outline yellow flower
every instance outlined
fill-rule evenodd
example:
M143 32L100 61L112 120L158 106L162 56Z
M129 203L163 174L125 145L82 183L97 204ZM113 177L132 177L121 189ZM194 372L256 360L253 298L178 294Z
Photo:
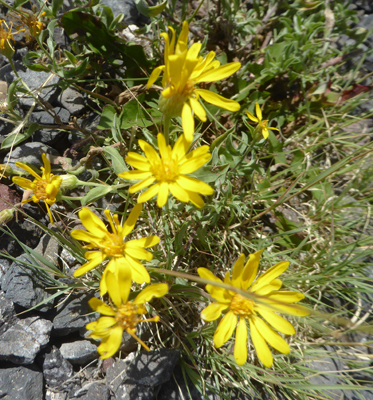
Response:
M119 223L118 215L111 216L109 209L104 211L105 215L109 222L112 233L108 231L103 221L85 206L79 213L79 217L87 230L76 229L71 232L71 236L75 239L90 243L83 247L92 250L97 248L98 250L85 252L85 258L89 261L74 272L74 276L78 277L82 275L101 264L106 258L111 259L106 267L100 283L101 296L107 292L105 276L109 271L117 274L120 271L124 271L137 283L150 283L150 278L149 274L143 265L139 260L152 260L153 256L146 248L154 246L159 243L160 239L158 236L151 236L125 242L124 238L132 232L139 217L142 210L142 205L138 204L132 210L123 226Z
M131 277L120 269L117 276L109 271L106 275L105 279L109 294L114 305L110 306L96 298L92 298L89 302L90 307L94 310L104 315L97 320L86 325L86 329L93 331L89 336L95 339L102 339L98 351L102 359L108 358L114 355L119 349L122 339L123 331L125 331L137 340L145 349L149 351L149 349L141 339L139 339L135 333L137 324L144 322L159 322L158 316L145 320L141 317L148 312L144 304L149 301L154 297L158 298L163 296L168 292L168 288L167 284L161 283L150 285L140 292L133 301L128 301L131 285Z
M162 208L166 203L168 198L169 192L179 200L183 202L191 202L200 209L205 205L202 197L198 194L209 195L213 194L213 189L207 184L197 179L186 175L194 172L210 160L211 154L208 153L209 147L205 145L198 148L188 153L190 142L187 142L183 135L179 137L173 149L166 142L163 134L158 134L158 144L160 157L152 146L140 139L138 144L145 153L145 157L131 151L126 158L126 162L138 170L126 171L117 175L125 179L135 179L140 181L129 188L129 193L135 193L151 185L155 182L157 182L138 197L138 202L143 203L158 195L157 205Z
M51 165L44 152L42 156L44 167L41 167L42 172L42 176L40 176L31 168L25 164L18 162L15 163L16 166L25 170L35 178L34 182L22 177L13 177L12 179L14 183L29 191L25 193L26 199L21 202L24 203L33 201L33 202L37 203L41 200L43 200L45 204L52 224L54 223L52 215L49 206L55 203L56 199L62 180L61 176L51 174ZM32 193L34 193L30 199L26 198Z
M214 345L218 348L228 341L236 328L234 358L239 365L243 365L247 360L247 328L246 319L248 319L252 341L259 359L267 368L273 365L273 358L267 343L280 352L286 354L290 352L290 348L286 341L259 317L264 318L271 326L281 333L291 335L295 333L294 326L275 312L299 316L305 316L309 314L308 310L302 306L289 304L298 302L304 298L303 294L290 291L280 291L283 282L276 278L288 268L290 262L280 262L269 269L254 282L263 250L249 255L249 259L244 267L245 257L243 253L233 266L232 280L228 271L223 282L246 291L252 285L247 292L257 297L258 301L243 296L235 292L210 284L205 288L217 302L211 304L202 311L201 317L206 321L212 321L218 319L224 310L229 310L221 320L214 335ZM205 268L199 268L198 273L202 278L221 283L222 281Z
M256 103L256 117L248 111L247 110L247 115L251 121L258 123L257 129L261 132L264 138L267 139L269 135L268 129L272 130L276 130L279 131L279 129L271 127L268 127L268 120L262 120L262 113L260 107L258 103Z
M199 101L200 97L207 102L228 110L236 112L240 109L240 105L236 101L230 100L208 90L197 88L195 85L199 83L218 81L227 78L236 72L242 65L238 62L234 62L221 66L219 61L214 59L215 53L211 50L206 57L199 56L202 44L200 43L195 43L188 49L187 45L189 29L188 22L184 21L181 33L175 47L176 36L173 28L169 27L172 33L172 37L171 44L168 33L162 33L160 36L164 38L165 42L164 59L164 65L158 67L154 69L147 83L147 89L154 83L162 72L164 72L162 82L163 90L161 95L159 104L161 112L170 117L175 117L181 115L184 134L188 142L193 141L194 127L194 120L192 110L200 120L206 121L206 113L203 107Z
M18 33L22 31L12 32L13 25L11 22L9 27L6 22L4 20L0 19L0 53L9 59L13 56L15 51L11 43L11 41L15 41L13 37L13 35ZM4 24L6 28L9 31L7 31L3 28L3 24Z

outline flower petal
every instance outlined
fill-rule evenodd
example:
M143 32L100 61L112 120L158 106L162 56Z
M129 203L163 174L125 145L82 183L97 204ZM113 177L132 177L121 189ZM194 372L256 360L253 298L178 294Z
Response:
M133 304L143 304L150 301L154 297L159 298L165 295L168 291L168 285L164 283L156 283L158 284L153 284L148 286L141 291L136 297L133 301Z
M125 159L125 160L128 164L137 169L141 171L148 172L150 171L151 167L151 166L147 158L137 153L131 152L130 151Z
M116 312L108 305L101 300L97 298L94 297L90 299L88 303L91 308L95 311L107 316L115 316L116 314Z
M161 182L159 186L159 190L157 200L157 204L160 208L164 206L167 202L168 197L169 193L169 187L168 182Z
M252 319L256 327L262 336L266 341L268 343L274 348L280 352L284 354L288 354L290 352L290 348L287 342L279 335L268 326L264 321L257 317Z
M34 186L33 182L25 178L21 177L13 177L12 179L13 183L17 184L19 186L24 189L33 191L34 187Z
M41 176L38 175L32 168L25 164L20 162L15 162L15 164L16 166L25 170L31 175L38 181L42 180Z
M274 291L278 291L281 287L282 285L282 281L279 279L274 279L271 283L263 286L259 289L255 291L256 294L260 296L264 296L268 295L272 292Z
M194 192L188 191L189 199L192 203L194 205L198 208L203 208L205 204L201 196L198 194Z
M102 339L102 341L100 345L97 349L99 354L100 354L102 359L106 359L109 358L115 354L118 350L121 344L123 333L123 328L119 325L114 327L110 330L110 334L106 337Z
M218 319L221 315L222 311L226 310L229 306L228 304L223 304L216 302L207 306L201 313L201 318L206 321L212 321Z
M132 232L141 213L142 209L142 204L136 204L131 211L127 219L123 225L122 236L126 236Z
M150 282L150 278L149 274L143 264L137 260L128 255L126 255L126 259L130 265L131 267L132 280L137 283L140 284L144 283L148 283Z
M119 283L117 278L113 272L109 271L106 274L105 279L108 292L113 302L116 306L118 308L122 305L122 301L121 294L119 287Z
M199 101L191 97L189 99L190 105L192 109L196 115L200 120L204 122L207 120L206 115L206 113L203 107Z
M280 332L288 335L292 335L295 334L295 330L292 324L279 315L270 310L265 309L261 308L263 307L257 306L256 311L274 328Z
M96 236L100 238L103 238L108 235L108 232L105 225L103 221L88 208L87 207L83 207L81 211L79 213L79 217L82 223L87 230L92 233Z
M130 171L126 171L122 173L119 173L118 176L126 180L144 180L152 176L153 175L152 172L140 171L136 170L132 170Z
M273 300L285 303L295 303L300 301L304 299L305 297L302 293L290 291L278 291L271 293L268 297Z
M264 339L256 327L253 321L253 320L252 316L249 320L251 338L258 357L261 362L268 368L272 366L273 362L273 358L270 350Z
M236 330L236 334L234 350L234 357L238 365L242 365L246 363L247 359L247 335L248 337L246 321L244 317L240 317L238 325Z
M240 107L239 103L233 100L227 99L215 93L208 90L202 89L196 89L195 92L199 95L206 101L209 103L230 111L235 112L239 111Z
M189 202L190 198L189 197L188 191L187 191L178 185L177 183L172 182L169 184L169 188L172 195L180 201L183 202Z
M81 276L92 269L96 267L105 260L106 256L100 251L97 251L93 252L87 252L84 256L88 259L89 256L89 261L77 269L74 273L74 277L79 277Z
M184 103L181 116L182 118L182 124L185 140L189 143L193 141L194 127L194 120L191 107L186 103Z
M172 159L175 160L178 165L178 161L182 159L188 151L190 147L190 142L186 142L184 135L181 135L176 142L172 150L171 155Z
M264 250L265 249L261 249L261 250L249 255L249 258L244 268L241 279L241 287L244 291L245 290L251 285L255 278L256 277L261 255Z
M165 65L161 65L161 66L156 67L152 72L147 83L147 88L148 90L155 81L156 81L159 76L165 69Z
M102 236L97 237L96 235L90 232L84 230L78 229L74 229L76 230L71 231L70 235L75 239L77 240L86 242L91 243L96 247L96 243L100 242L102 240Z
M237 322L237 316L231 311L229 311L223 318L220 322L215 333L213 338L215 347L220 348L223 344L227 342L232 335L235 328L236 328Z
M232 75L236 72L241 68L241 63L237 62L231 62L220 67L206 72L200 75L196 80L197 83L204 82L212 82L221 80L226 78Z
M98 320L91 323L87 324L85 328L88 330L94 331L88 336L95 338L100 338L104 337L108 335L108 329L115 325L117 323L116 322L115 318L104 316L106 317L100 317Z
M138 199L138 203L143 203L149 200L158 194L160 187L160 183L156 183L156 184L147 189L145 192L140 195Z
M260 276L256 281L250 290L251 292L255 292L265 285L270 284L272 280L273 280L283 273L289 266L290 263L287 261L283 261L273 266Z
M126 243L128 246L130 243L138 247L143 247L147 248L152 247L156 245L160 242L160 238L157 236L153 235L151 236L150 236L139 239L132 240Z
M153 254L141 247L137 246L133 244L130 243L133 241L126 243L125 252L125 254L137 259L145 260L149 261L153 259Z
M154 176L150 176L150 177L133 185L129 188L129 193L133 194L147 187L152 184L155 180L155 178Z
M262 114L261 109L259 103L256 103L256 108L255 106L256 111L256 115L258 119L259 123L262 119Z
M204 182L199 180L195 178L182 175L179 175L177 179L176 178L176 183L184 189L190 191L198 193L205 195L212 195L214 192L213 188Z
M282 304L268 298L263 298L257 301L262 303L260 303L260 308L265 308L266 310L270 310L276 312L297 316L306 316L310 314L310 311L306 308L300 305L292 304Z
M258 123L258 121L259 123L258 118L255 117L251 112L247 111L247 115L251 121L252 120L254 122Z

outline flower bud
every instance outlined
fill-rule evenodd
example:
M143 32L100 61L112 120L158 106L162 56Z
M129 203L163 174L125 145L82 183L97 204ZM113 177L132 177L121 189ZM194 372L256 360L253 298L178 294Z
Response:
M62 181L60 187L62 190L73 189L78 185L79 179L74 175L71 174L61 175Z
M13 170L11 166L4 164L0 164L0 180L2 176L8 177L12 175L16 175L17 173Z
M13 208L11 209L5 209L0 212L0 226L2 226L6 224L12 220L14 216L14 210Z

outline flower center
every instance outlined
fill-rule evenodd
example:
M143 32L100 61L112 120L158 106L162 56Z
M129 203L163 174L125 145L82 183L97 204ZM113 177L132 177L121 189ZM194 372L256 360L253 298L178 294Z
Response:
M248 316L253 312L255 303L251 300L238 294L236 294L233 298L230 305L230 309L232 310L234 314L246 317L247 316Z
M141 320L141 316L147 312L145 306L141 304L142 305L136 305L131 302L127 302L126 304L122 304L120 308L117 311L115 318L118 324L122 326L124 330L130 329L134 329Z
M161 163L157 163L153 168L152 172L157 181L162 182L174 182L179 175L178 166L175 160L171 159L163 160L161 160Z
M123 238L116 233L108 233L106 239L102 245L100 245L100 246L106 255L110 257L121 256L123 257L124 252L125 248L125 243L123 243Z
M36 198L40 200L44 200L48 199L48 195L46 191L46 190L48 183L48 182L44 180L39 180L41 181L34 181L35 187L33 191Z
M268 120L263 120L259 122L259 126L262 128L267 128L268 126Z

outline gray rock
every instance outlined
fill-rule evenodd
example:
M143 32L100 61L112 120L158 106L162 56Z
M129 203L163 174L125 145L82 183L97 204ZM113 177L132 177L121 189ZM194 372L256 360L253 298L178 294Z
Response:
M21 320L18 320L14 325L9 327L0 337L0 360L4 360L9 361L15 364L28 365L33 363L36 356L39 352L49 341L49 337L52 327L52 323L39 317L32 317Z
M36 111L31 114L30 119L31 122L35 122L40 124L51 125L57 125L61 123L65 124L69 123L70 113L67 109L61 107L57 107L53 110L49 110L49 112L43 110L41 111Z
M87 340L78 341L69 343L65 343L60 347L60 351L63 357L67 360L73 364L82 365L86 364L94 359L98 358L97 347L96 345Z
M13 302L5 297L4 292L0 291L0 336L11 326L16 322L16 318L15 313Z
M46 300L52 295L44 289L47 284L35 271L30 268L25 266L22 262L30 264L36 263L26 255L22 255L16 258L20 261L18 262L13 262L11 266L3 276L1 284L7 298L11 300L16 304L27 309L35 306L43 302L43 304L37 308L38 310L44 312L52 308L54 304L54 300Z
M32 92L37 96L39 96L45 101L53 105L58 96L60 89L55 85L59 82L60 78L54 74L52 77L50 73L33 71L28 69L26 71L22 71L22 70L18 72L19 75L27 85ZM34 98L30 95L19 93L19 103L22 108L29 108L34 102ZM44 86L40 91L37 89L41 88L48 78L51 78Z
M145 400L155 399L155 387L169 381L180 356L179 351L163 348L163 349L147 352L142 352L135 357L132 352L124 361L119 360L107 369L107 383L115 394L116 398L130 400L140 399Z
M81 293L70 297L59 305L57 309L57 314L53 321L54 333L59 336L68 334L72 332L81 331L82 334L86 333L85 326L89 323L96 320L97 318L88 304L88 300L94 296L91 294Z
M12 68L10 64L6 60L6 64L0 69L0 80L6 81L8 85L8 86L12 83L15 78L15 76ZM15 69L16 69L18 73L24 69L24 66L22 62L18 61L17 61L15 62L14 63Z
M343 363L336 357L331 358L329 354L335 354L336 350L333 346L323 346L324 350L320 348L320 354L318 358L308 363L308 367L318 371L317 376L311 373L311 377L309 379L310 383L315 385L319 385L319 388L314 390L317 392L323 392L327 391L328 396L333 399L338 400L343 399L343 391L338 389L323 389L323 385L339 385L345 383L340 379L341 375L338 372L343 371L344 367Z
M48 389L46 391L45 400L67 400L68 398L68 393L66 392L58 392Z
M139 26L143 26L151 21L149 18L142 15L138 11L134 0L102 0L101 4L107 5L110 7L114 15L114 19L118 14L123 13L125 18L121 21L129 26L133 24Z
M59 129L39 129L34 132L32 137L35 140L50 146L53 146L61 148L61 144L65 149L68 144L67 143L67 138L68 134L64 131Z
M5 155L4 159L4 163L7 163L9 160L9 165L14 169L20 171L25 171L15 166L15 162L20 162L27 163L37 168L43 167L42 156L43 153L49 154L55 156L59 156L58 152L51 147L39 142L31 142L29 143L21 144Z
M19 367L3 369L0 369L0 398L6 400L39 400L43 399L43 374L34 367L32 366L28 368L24 367Z
M59 256L59 252L60 246L57 241L48 234L45 234L41 239L38 245L34 250L48 260L48 261L57 266L58 264ZM44 267L47 268L47 266Z
M52 308L54 304L54 300L46 300L52 295L45 290L47 282L41 279L39 275L32 269L22 264L22 262L30 264L34 263L27 255L22 255L16 258L20 261L18 262L13 262L11 266L4 275L1 283L2 289L5 293L5 296L16 304L27 309L38 305L43 302L43 304L37 308L38 310L44 312Z
M81 400L110 400L111 397L109 388L103 383L99 382L91 382L83 386L79 391L75 393L75 397L77 397Z
M71 378L73 374L73 367L71 363L63 358L60 351L54 347L50 353L46 355L43 365L43 374L46 382L49 386L53 388L62 386L65 382Z
M1 281L1 279L7 270L9 269L10 265L10 261L7 259L0 256L0 283ZM0 285L1 287L1 284Z
M72 114L70 115L80 115L85 109L85 104L84 97L80 92L73 88L70 87L68 88L62 92L58 99L61 104Z

